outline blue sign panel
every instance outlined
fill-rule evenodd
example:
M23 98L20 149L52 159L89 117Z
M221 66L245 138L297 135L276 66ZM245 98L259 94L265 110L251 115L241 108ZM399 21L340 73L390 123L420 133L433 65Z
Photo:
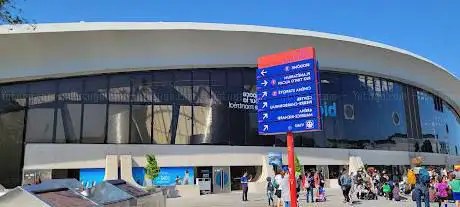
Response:
M321 114L319 100L319 77L317 65L313 48L304 48L291 52L286 52L262 57L258 59L257 80L258 120L259 125L258 128L259 134L280 134L290 132L297 132L316 131L321 129L321 124L320 120Z
M265 111L261 113L258 113L258 123L277 121L286 121L294 119L309 118L314 118L318 116L317 112L319 111L315 110L316 106L311 106L313 107L304 107L287 109L281 110Z
M281 166L282 164L282 153L280 152L269 152L268 155L268 164L270 165Z
M308 60L303 60L295 62L279 65L265 68L261 68L257 69L257 79L259 79L276 76L299 72L309 72L307 71L313 72L314 70L314 63L315 63L313 59L306 59Z
M295 107L299 107L315 105L317 104L316 97L311 94L306 94L304 95L300 95L298 96L279 99L272 99L261 101L258 102L258 111L277 110L286 109Z

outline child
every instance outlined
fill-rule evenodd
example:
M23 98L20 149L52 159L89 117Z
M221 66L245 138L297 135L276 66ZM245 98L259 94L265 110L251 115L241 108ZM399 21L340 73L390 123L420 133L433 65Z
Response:
M267 193L268 205L270 206L274 206L274 197L273 199L274 193L275 187L274 187L271 177L267 177L266 179L267 183Z
M446 202L448 198L448 187L447 178L438 177L438 183L435 184L435 186L437 194L437 199L439 206L440 207L442 206L442 203L444 203L446 207L447 207L447 203Z
M394 201L399 201L401 200L400 195L399 183L395 182L394 187L392 192Z
M386 182L385 182L382 189L383 189L383 192L385 196L385 198L389 199L390 197L391 189L390 185Z
M325 202L326 200L325 191L324 187L321 187L321 185L318 189L318 196L316 200L318 202Z

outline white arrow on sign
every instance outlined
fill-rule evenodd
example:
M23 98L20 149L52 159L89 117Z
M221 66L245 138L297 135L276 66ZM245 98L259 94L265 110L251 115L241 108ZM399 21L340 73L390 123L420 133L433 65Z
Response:
M263 104L262 108L264 108L268 107L268 103L267 102L263 102Z
M267 86L268 82L265 80L261 83L265 86Z
M267 119L268 117L268 113L263 113L263 119Z
M261 73L262 76L266 76L265 75L267 72L268 71L262 70Z
M264 126L263 131L267 131L269 127L268 125L264 125L263 128Z
M267 91L263 91L265 92L262 92L262 98L267 96Z

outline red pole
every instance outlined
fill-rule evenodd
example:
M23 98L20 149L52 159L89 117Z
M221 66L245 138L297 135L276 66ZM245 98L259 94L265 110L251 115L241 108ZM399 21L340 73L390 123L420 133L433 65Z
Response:
M288 158L289 177L290 187L290 189L291 207L297 207L297 201L296 182L295 168L294 147L294 143L293 134L292 132L288 132L287 137Z

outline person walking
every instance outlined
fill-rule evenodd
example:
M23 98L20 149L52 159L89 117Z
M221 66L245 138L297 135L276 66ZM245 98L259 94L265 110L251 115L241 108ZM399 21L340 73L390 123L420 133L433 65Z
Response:
M449 187L447 182L447 178L445 177L438 176L438 181L435 185L436 191L436 200L438 201L439 207L441 207L444 202L444 206L447 207L448 193L448 189Z
M266 182L267 180L267 194L268 206L274 206L274 197L273 199L275 188L273 182L275 181L272 181L271 177L267 177Z
M313 191L315 190L313 190L315 186L314 185L314 178L313 172L308 172L306 176L307 176L305 184L306 194L306 201L308 204L311 197L311 199L312 204L315 200L314 201Z
M345 201L346 202L350 202L350 191L352 183L351 179L346 170L344 169L340 178L341 187Z
M282 173L284 173L283 180L282 178L281 191L281 197L284 203L284 207L290 207L291 200L290 193L289 171L287 169L283 169ZM291 198L294 199L296 198Z
M421 207L422 199L422 195L424 198L425 207L430 207L429 190L430 177L428 172L425 168L421 167L423 160L423 158L419 157L412 159L413 164L415 165L414 170L414 171L416 178L416 183L414 189L412 193L415 193L416 207Z
M451 189L453 196L453 198L455 202L456 207L460 207L460 179L458 178L457 178L456 174L451 173L451 178L452 180L447 184L449 185L449 189Z
M248 173L246 171L241 178L241 185L243 190L242 201L248 201L248 195L247 197L248 189L248 181L249 181L248 177Z
M281 187L283 179L283 174L285 173L281 170L277 170L277 172L275 176L274 182L275 194L277 198L277 207L282 207L282 201L281 197L282 191Z

